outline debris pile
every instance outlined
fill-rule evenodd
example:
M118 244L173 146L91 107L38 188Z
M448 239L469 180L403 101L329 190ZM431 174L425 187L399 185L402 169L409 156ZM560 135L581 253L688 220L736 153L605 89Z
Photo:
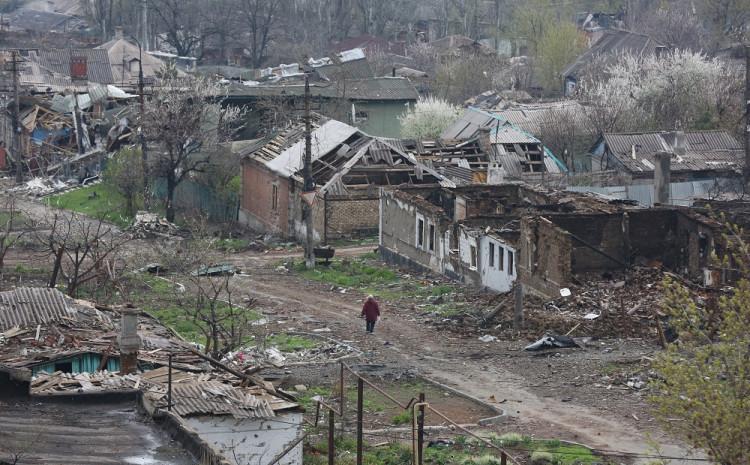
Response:
M140 211L135 216L133 224L128 229L133 233L134 237L141 239L151 238L156 236L165 237L181 236L181 231L179 227L154 213Z
M326 342L315 347L291 352L282 352L276 347L263 348L258 346L245 347L233 352L228 353L222 360L223 363L232 364L237 366L244 370L250 367L272 366L279 368L290 365L334 362L347 357L355 352L354 348L346 344L333 342Z
M69 188L73 185L51 177L35 177L20 185L7 189L11 192L34 197L41 197L56 193Z

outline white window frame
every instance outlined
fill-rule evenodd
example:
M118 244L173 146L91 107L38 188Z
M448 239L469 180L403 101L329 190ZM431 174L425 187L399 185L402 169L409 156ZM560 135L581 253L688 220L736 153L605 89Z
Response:
M417 213L415 224L415 243L417 248L424 250L425 248L425 241L424 241L426 221L423 215ZM420 221L421 223L421 232L420 229Z

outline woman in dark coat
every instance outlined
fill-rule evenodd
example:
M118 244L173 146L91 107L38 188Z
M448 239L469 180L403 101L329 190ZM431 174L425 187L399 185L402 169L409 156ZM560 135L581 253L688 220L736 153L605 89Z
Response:
M366 331L373 334L375 323L380 315L379 305L373 296L369 295L364 303L361 316L365 318L366 322Z

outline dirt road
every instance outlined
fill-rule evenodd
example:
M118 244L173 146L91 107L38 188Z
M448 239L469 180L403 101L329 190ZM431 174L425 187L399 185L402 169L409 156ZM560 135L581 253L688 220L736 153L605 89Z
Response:
M510 364L500 346L487 345L476 340L437 331L419 321L407 311L385 309L384 318L379 322L374 335L365 335L363 321L359 318L361 296L332 292L323 285L309 282L295 275L276 271L270 256L236 258L236 263L249 271L246 275L236 277L234 283L237 289L256 297L264 307L276 309L276 318L286 320L296 329L330 328L332 337L351 342L362 350L367 361L417 369L421 374L481 399L508 399L500 406L527 431L533 431L537 437L554 437L582 442L597 449L639 454L652 454L647 437L659 441L665 456L686 457L686 448L668 438L652 423L645 425L637 423L638 416L624 417L622 413L571 402L562 391L557 395L541 394L518 368L518 363ZM302 255L286 254L286 258Z

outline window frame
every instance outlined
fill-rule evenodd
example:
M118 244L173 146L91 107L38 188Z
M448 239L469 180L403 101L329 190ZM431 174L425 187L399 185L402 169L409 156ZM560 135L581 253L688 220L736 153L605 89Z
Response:
M490 241L489 243L488 252L488 256L489 258L488 263L488 267L492 269L495 265L495 251L496 247L494 242Z
M279 202L278 195L278 185L276 184L272 184L272 197L271 208L273 211L277 211Z

